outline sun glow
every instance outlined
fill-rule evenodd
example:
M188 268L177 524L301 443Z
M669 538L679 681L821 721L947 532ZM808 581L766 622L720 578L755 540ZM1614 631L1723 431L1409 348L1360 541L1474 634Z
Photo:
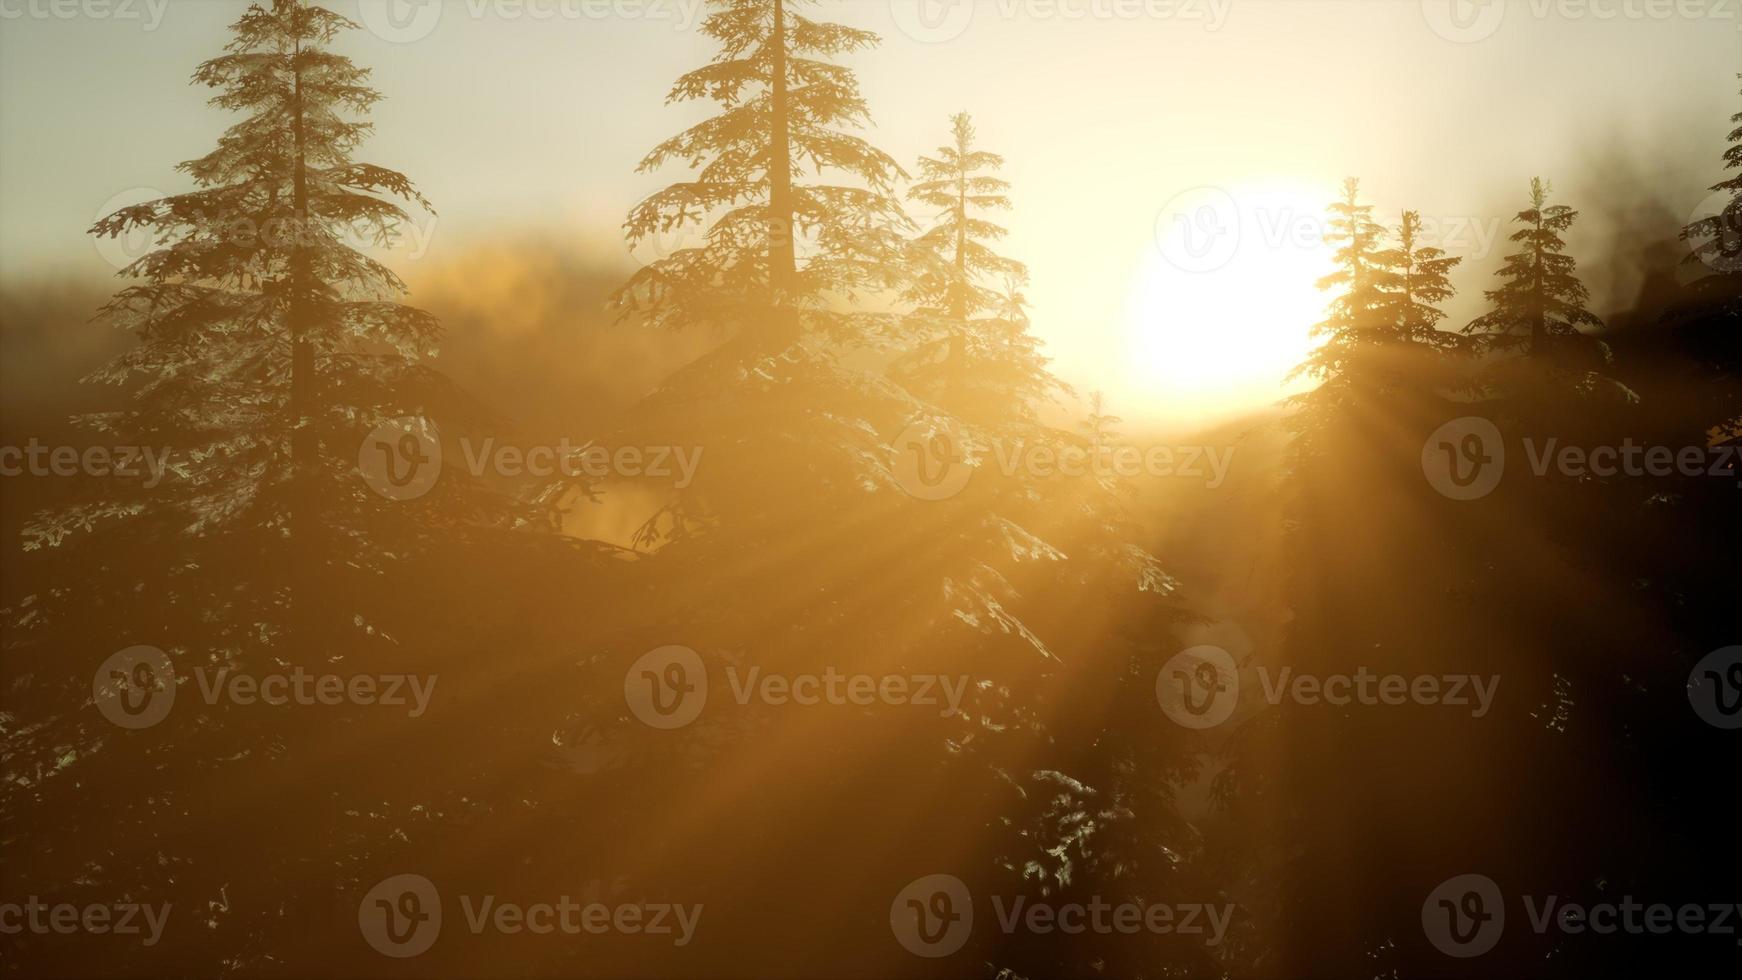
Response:
M1204 419L1265 406L1308 384L1284 380L1312 348L1311 326L1322 319L1327 299L1314 285L1331 267L1331 250L1323 242L1325 205L1334 198L1331 192L1294 184L1258 183L1229 188L1201 187L1178 194L1157 215L1154 242L1140 263L1127 313L1129 369L1145 400L1179 419Z

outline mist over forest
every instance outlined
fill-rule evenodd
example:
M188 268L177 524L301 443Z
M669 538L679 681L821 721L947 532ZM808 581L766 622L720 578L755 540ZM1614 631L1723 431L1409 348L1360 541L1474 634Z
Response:
M1157 5L712 0L621 9L357 0L258 0L224 7L17 6L0 31L0 743L0 975L37 977L1177 978L1733 976L1742 959L1742 887L1729 782L1742 729L1742 507L1742 65L1704 38L1724 9L1421 0L1362 14L1347 5L1193 0ZM129 136L131 151L95 152L67 118ZM66 81L73 51L106 66Z

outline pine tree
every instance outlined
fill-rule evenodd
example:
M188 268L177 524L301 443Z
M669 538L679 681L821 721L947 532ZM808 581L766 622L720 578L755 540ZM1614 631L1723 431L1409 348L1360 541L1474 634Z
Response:
M1060 448L1076 437L1040 424L1039 409L1059 390L1029 326L1019 264L973 258L989 239L973 200L1002 198L1002 184L978 183L992 157L964 157L973 177L964 206L962 273L950 279L947 254L907 243L899 207L882 193L901 170L855 138L832 150L789 154L856 185L833 189L793 163L786 191L779 179L778 103L815 105L793 113L785 142L849 140L821 124L864 116L848 71L813 61L784 73L775 67L784 49L837 52L869 45L869 35L794 20L786 0L740 0L719 5L708 30L726 49L714 64L680 80L673 98L716 97L726 112L654 150L646 164L691 160L700 173L641 202L625 224L631 239L697 221L706 241L640 271L617 296L626 312L669 327L724 327L722 346L672 375L603 440L705 446L707 455L693 485L673 494L644 530L640 562L670 607L650 617L643 643L614 646L588 661L592 692L576 736L605 739L633 757L668 759L666 781L644 775L622 789L644 813L694 798L693 773L714 758L754 758L790 742L778 711L699 719L675 742L621 723L623 671L645 650L680 638L715 670L732 664L773 675L816 671L817 664L958 674L973 679L961 714L923 719L871 706L821 739L811 733L779 783L709 814L710 865L813 876L836 842L802 817L823 808L856 812L883 805L883 788L918 771L949 773L929 804L965 826L996 819L1011 861L1069 864L1050 850L1082 841L1067 794L1114 791L1020 766L1046 751L1064 763L1093 750L1050 746L1041 711L1067 648L1105 685L1130 679L1131 705L1153 704L1153 680L1136 671L1108 677L1118 659L1061 620L1043 637L1038 623L1063 589L1083 592L1082 619L1097 621L1109 602L1155 609L1175 586L1143 549L1110 528L1109 492L1092 481L999 472L992 449ZM948 499L917 499L897 474L895 434L927 424L956 433L982 466ZM925 312L869 313L855 300L875 289L891 300L914 268L938 277L909 295ZM878 822L866 827L865 849L907 862L924 854ZM747 909L745 876L728 872L685 884ZM787 212L773 202L783 194L802 199L800 245L790 253L773 229ZM940 383L952 334L961 336L958 389ZM830 941L877 958L891 952L843 929ZM963 872L1010 882L1009 865L980 862ZM1059 810L1035 828L1026 819L1036 805ZM819 883L816 887L850 891L863 883ZM1056 528L1074 560L1049 539Z
M198 66L193 82L217 90L212 105L244 114L208 154L180 165L196 190L123 209L95 223L95 236L148 232L157 248L121 271L130 282L101 309L98 317L135 334L138 343L87 379L125 389L126 408L82 419L107 443L167 450L168 472L156 486L115 478L93 481L89 498L36 517L24 531L42 586L8 612L7 658L32 679L32 698L5 733L5 755L33 777L9 785L7 811L23 796L40 839L74 843L7 857L43 886L170 899L184 920L142 970L159 973L210 973L216 963L283 965L317 952L287 939L332 905L338 879L372 844L364 817L407 804L388 784L406 773L382 753L346 755L368 708L201 704L196 670L219 677L412 671L403 653L413 649L426 667L444 650L436 589L465 575L421 575L478 520L507 513L452 473L419 500L387 501L358 478L359 449L375 426L403 416L447 417L461 397L426 365L440 331L432 315L402 303L402 280L351 243L389 245L407 215L394 198L428 206L405 175L352 159L371 127L361 119L379 99L364 70L329 47L350 21L304 0L277 0L243 9L225 53ZM107 655L139 643L163 649L183 692L165 722L147 731L121 732L92 706L92 680Z
M657 260L637 274L617 296L618 304L665 326L720 325L734 332L755 352L777 353L813 328L851 337L853 320L822 309L826 296L888 284L904 218L891 194L892 183L906 174L894 160L849 130L867 125L870 116L852 70L826 60L872 47L879 39L870 32L809 19L797 11L816 0L712 0L701 31L718 42L721 50L710 64L680 77L668 96L668 104L708 98L721 107L721 113L656 146L639 164L642 173L679 161L697 171L695 179L671 185L636 205L623 226L632 244L694 223L706 226L705 243Z
M1448 278L1450 271L1463 260L1458 257L1448 257L1442 249L1421 244L1422 225L1419 212L1403 211L1394 246L1378 256L1378 260L1391 274L1391 288L1388 293L1392 316L1398 332L1398 339L1406 343L1421 344L1436 350L1449 350L1458 346L1458 335L1436 328L1446 315L1439 307L1455 293Z
M1383 248L1385 231L1372 217L1372 206L1359 201L1359 180L1352 178L1345 179L1342 199L1330 205L1331 216L1325 236L1326 243L1336 246L1333 258L1336 268L1316 283L1321 290L1341 289L1330 303L1327 318L1314 326L1313 335L1325 339L1295 372L1321 380L1324 389L1346 389L1369 367L1373 350L1397 337L1388 291L1395 288L1395 275L1387 268Z
M1335 246L1335 269L1317 282L1319 290L1339 290L1330 302L1326 319L1313 326L1313 337L1323 339L1289 377L1307 376L1320 382L1313 390L1289 399L1295 409L1288 423L1295 435L1290 452L1297 461L1316 454L1333 428L1356 411L1361 401L1383 390L1387 386L1386 361L1400 335L1395 297L1397 275L1388 265L1384 229L1372 218L1372 206L1360 202L1358 179L1349 178L1344 181L1342 198L1331 205L1325 243Z
M1003 166L1002 156L975 148L976 131L967 111L950 116L952 142L937 148L937 156L920 156L918 166L920 181L909 189L908 198L936 211L931 224L917 239L915 244L928 262L924 272L908 291L907 298L919 305L920 311L962 322L1000 305L1000 294L983 283L985 279L1027 281L1027 267L995 253L990 243L1005 238L1007 230L982 216L985 212L1010 209L1009 184L993 174Z
M270 7L251 5L234 25L228 53L200 65L193 82L219 90L211 104L248 115L224 134L215 151L178 167L200 186L195 191L123 209L97 222L91 233L109 238L144 229L162 246L121 271L139 282L118 292L99 316L137 335L141 343L91 377L97 383L140 386L133 409L88 420L98 430L173 448L175 479L146 509L132 501L111 499L45 520L29 531L34 543L45 547L104 520L173 513L181 531L196 538L248 534L293 540L304 573L358 547L355 528L379 508L356 475L357 445L374 426L454 396L422 362L434 353L440 327L431 315L398 301L406 289L395 273L351 244L390 245L408 216L391 196L429 207L404 175L351 157L373 127L360 119L381 97L366 84L369 72L327 48L349 20L303 0L274 0Z
M875 34L811 19L797 12L815 0L713 0L702 30L721 48L710 64L679 77L666 101L712 100L722 111L655 147L640 163L642 173L680 162L695 171L693 179L673 183L634 206L623 226L631 243L693 226L702 232L700 244L661 258L636 273L612 299L623 315L672 329L718 329L727 341L671 378L632 411L618 435L651 443L707 446L709 463L690 487L676 493L643 527L638 544L651 548L732 525L750 535L778 535L795 523L824 522L876 475L874 427L865 420L897 396L865 372L842 367L841 350L888 343L897 320L858 308L859 294L895 286L906 220L891 188L905 173L894 160L851 131L869 124L868 110L851 69L828 60L874 46ZM771 487L769 474L786 471L802 458L809 481Z
M1551 186L1540 178L1532 178L1530 207L1516 214L1515 221L1526 226L1509 237L1523 248L1509 255L1496 275L1505 281L1499 288L1484 292L1493 309L1466 326L1465 332L1479 335L1486 350L1520 351L1532 359L1551 364L1563 360L1569 348L1585 346L1580 327L1601 328L1601 320L1585 308L1590 294L1576 276L1576 261L1565 253L1564 235L1575 222L1578 212L1564 205L1548 205Z
M1033 403L1046 400L1058 389L1028 328L1026 304L1019 291L1029 275L1024 264L997 254L992 245L1006 236L1006 229L985 217L986 212L1010 209L1009 184L993 174L1004 165L999 155L977 149L971 116L964 111L951 117L952 140L933 155L919 157L920 182L909 189L909 198L933 210L929 222L911 244L912 281L903 298L915 305L908 333L925 340L895 364L893 375L912 391L969 420L1011 415L1031 420Z
M1683 241L1699 241L1689 261L1700 262L1715 270L1726 273L1742 272L1742 172L1709 187L1710 192L1719 194L1728 193L1729 198L1719 213L1696 220L1683 229L1680 236ZM1742 111L1730 117L1735 126L1728 136L1729 145L1724 154L1725 170L1742 170Z
M1695 267L1695 277L1687 286L1677 307L1666 315L1688 357L1699 365L1696 376L1680 389L1680 396L1699 398L1702 403L1696 410L1698 426L1714 428L1721 438L1731 438L1742 432L1742 172L1708 188L1723 204L1715 213L1693 221L1681 231L1681 239L1694 245L1685 262ZM1725 170L1742 170L1742 112L1731 116L1732 128L1724 156Z

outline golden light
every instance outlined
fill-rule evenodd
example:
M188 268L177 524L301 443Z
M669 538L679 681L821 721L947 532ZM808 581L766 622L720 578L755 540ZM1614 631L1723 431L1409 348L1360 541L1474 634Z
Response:
M1268 405L1307 383L1284 384L1286 376L1312 347L1311 326L1322 319L1327 297L1314 284L1331 269L1331 251L1323 242L1325 206L1335 193L1295 182L1268 181L1225 187L1199 187L1177 194L1156 217L1155 244L1141 261L1127 309L1128 370L1146 405L1176 416L1210 417Z

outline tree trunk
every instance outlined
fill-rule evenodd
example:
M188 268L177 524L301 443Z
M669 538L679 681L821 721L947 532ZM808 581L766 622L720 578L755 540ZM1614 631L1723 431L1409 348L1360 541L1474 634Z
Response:
M318 385L314 343L311 336L316 287L308 243L309 206L305 153L304 113L300 56L300 41L293 51L293 131L295 152L293 179L294 236L290 260L287 320L292 349L289 410L293 427L291 439L292 461L290 516L292 555L291 571L293 639L304 650L313 649L315 606L312 592L318 580L321 550L318 496L318 438L315 427Z
M771 298L770 321L764 329L771 350L780 350L798 338L796 312L790 308L797 280L790 145L786 37L783 0L773 0L773 23L769 42L772 47L770 77L771 125L768 169L770 185L769 208L769 283Z

